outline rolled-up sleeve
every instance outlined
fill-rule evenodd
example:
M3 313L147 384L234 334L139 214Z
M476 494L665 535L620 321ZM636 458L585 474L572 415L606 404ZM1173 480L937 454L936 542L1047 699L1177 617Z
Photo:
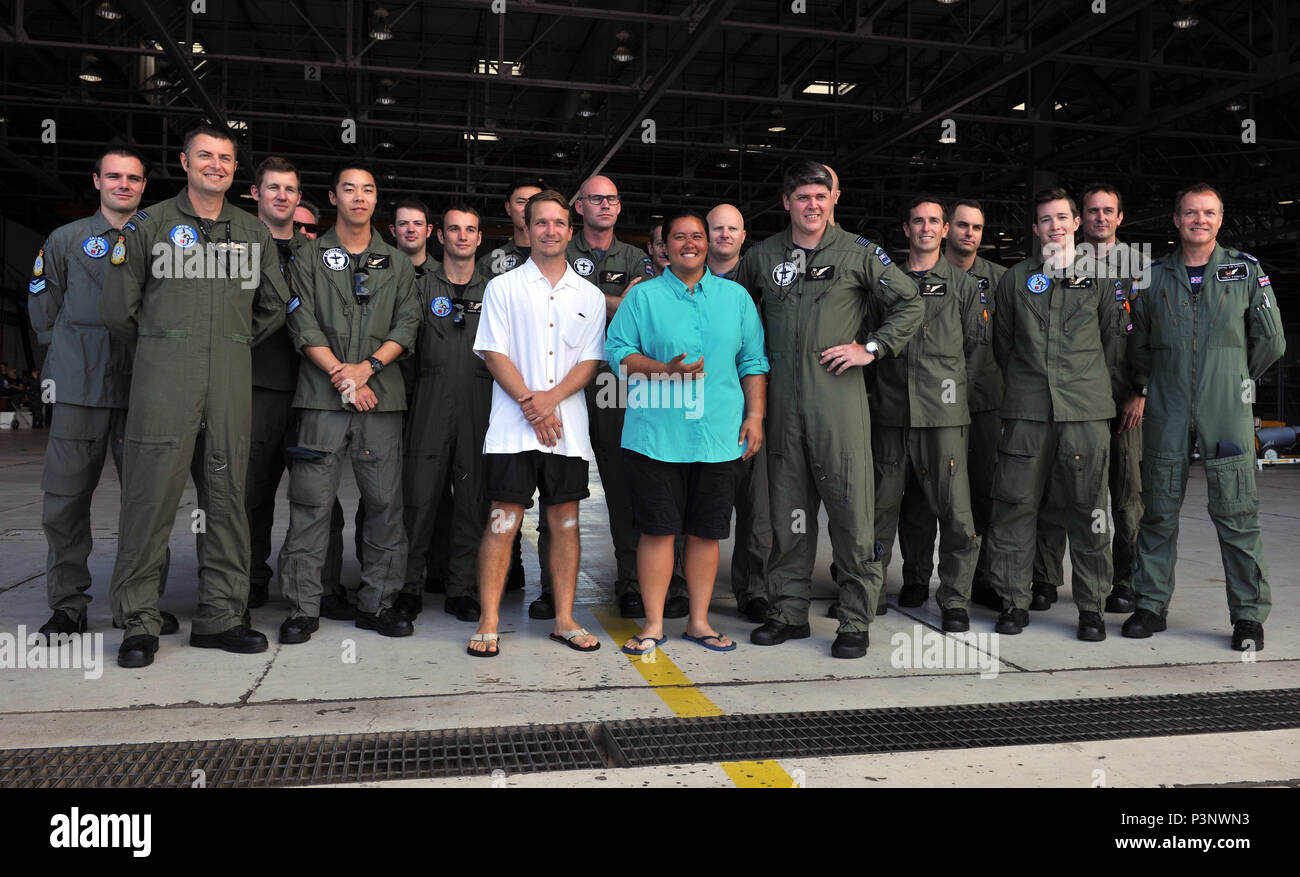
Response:
M607 338L604 347L605 356L611 368L616 368L631 354L644 353L640 333L640 318L641 307L645 297L638 286L634 286L627 294L610 324Z
M738 296L740 303L742 315L741 345L736 358L737 375L741 378L755 374L764 374L770 372L770 363L765 354L765 334L754 303L749 294L745 293Z

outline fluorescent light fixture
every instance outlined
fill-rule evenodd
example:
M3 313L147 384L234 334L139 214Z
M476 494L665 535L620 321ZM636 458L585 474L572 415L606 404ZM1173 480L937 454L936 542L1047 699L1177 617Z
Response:
M788 130L786 126L780 125L772 125L767 128L768 131L772 133L780 133L784 132Z
M522 73L522 64L510 60L501 61L489 59L480 59L475 62L471 72L489 75L499 75L503 65L507 65L511 76L520 76Z
M101 18L110 21L115 21L119 20L123 17L121 11L112 3L105 0L105 2L100 3L96 10L96 15Z
M463 139L467 141L478 141L487 142L499 140L498 136L490 132L480 132L468 131L463 133Z
M1174 19L1172 23L1176 29L1185 30L1195 27L1199 24L1199 19L1191 14L1186 14Z
M227 125L230 130L240 132L245 132L249 129L246 121L232 119L227 121Z
M803 88L803 93L808 94L827 95L834 94L838 96L845 96L856 87L856 83L843 81L836 83L825 80L815 80Z

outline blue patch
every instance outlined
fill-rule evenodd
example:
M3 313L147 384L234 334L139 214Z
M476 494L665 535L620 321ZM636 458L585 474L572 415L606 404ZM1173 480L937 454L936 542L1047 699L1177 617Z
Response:
M193 227L185 224L174 226L170 233L170 239L177 246L184 249L194 246L197 242L197 233Z
M1041 273L1036 273L1029 278L1027 282L1027 287L1033 294L1040 294L1050 288L1051 282L1047 276Z
M124 225L123 228L127 230L135 231L137 228L133 222L128 220Z
M1258 282L1260 287L1267 287L1271 285L1270 279L1268 275L1264 275L1260 274L1258 278Z
M889 257L881 247L876 247L875 254L882 264L888 266L892 263Z
M1240 251L1238 251L1240 256L1254 263L1259 264L1259 260L1251 254Z
M858 236L855 242L859 245L864 247L873 246L875 245L868 239L862 236Z
M32 295L38 295L45 290L46 282L43 278L38 279L34 279L29 282L29 293Z
M134 218L137 218L141 220L145 220L148 219L148 214L143 210L138 210L134 216Z
M85 254L92 259L98 259L104 257L108 252L109 247L107 242L103 237L97 236L89 236L83 243L82 247Z
M1116 280L1115 283L1115 297L1117 302L1126 302L1126 297L1123 287L1123 281Z
M981 304L986 304L987 302L986 292L982 288L979 293L980 301Z
M452 311L452 302L448 297L442 296L437 296L431 304L431 311L440 318L448 316Z
M287 303L286 308L286 314L290 314L300 306L301 302L299 296L295 296L292 300Z

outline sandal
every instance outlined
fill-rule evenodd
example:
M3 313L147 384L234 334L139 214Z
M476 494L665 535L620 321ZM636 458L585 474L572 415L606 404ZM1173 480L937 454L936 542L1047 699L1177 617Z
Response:
M719 644L711 644L707 641L713 640L719 643L723 636L722 634L717 634L695 637L684 631L682 635L683 638L711 650L722 652L736 650L736 644L733 640L729 646L722 646Z
M667 636L657 639L651 636L634 636L631 638L643 643L648 640L655 644L650 648L641 650L631 649L625 644L621 649L624 654L634 656L641 656L649 654L668 640Z
M582 646L576 645L573 641L577 636L590 635L583 627L565 632L562 636L553 632L548 635L550 639L566 645L572 649L583 652L591 652L599 649L600 645L599 641L589 646Z
M489 658L499 656L499 644L496 644L500 634L495 633L477 634L471 635L470 642L490 642L497 646L493 651L481 650L475 650L467 646L467 652L470 656L484 658Z

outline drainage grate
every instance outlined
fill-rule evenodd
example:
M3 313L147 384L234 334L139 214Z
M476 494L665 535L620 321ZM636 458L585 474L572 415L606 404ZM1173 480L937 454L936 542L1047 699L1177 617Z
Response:
M485 775L497 770L515 774L557 770L598 769L607 766L582 724L462 730L402 732L339 736L315 736L11 750L0 751L0 787L184 787L202 781L207 787L252 787L361 782Z
M817 712L609 721L588 728L577 723L480 729L48 748L0 751L0 787L183 787L202 781L208 787L265 787L477 776L500 770L508 774L677 764L1041 744L1300 727L1300 689L1273 690Z
M1300 689L1048 701L752 715L730 715L685 719L654 719L607 722L601 726L612 758L628 766L806 757L1056 743L1300 727Z

